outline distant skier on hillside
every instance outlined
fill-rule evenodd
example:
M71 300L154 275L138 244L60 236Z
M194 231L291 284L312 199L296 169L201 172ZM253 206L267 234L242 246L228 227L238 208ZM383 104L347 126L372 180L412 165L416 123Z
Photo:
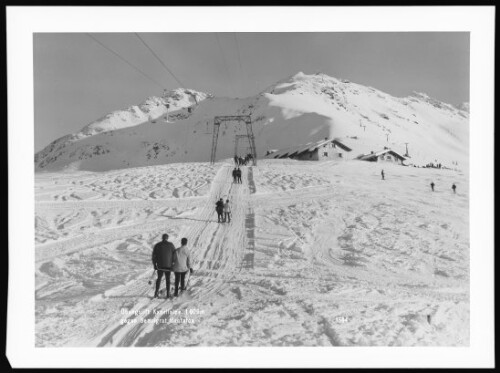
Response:
M430 184L432 192L433 190L434 192L434 186L435 186L434 182L431 182Z
M454 182L452 185L453 194L454 193L456 193L456 186Z
M237 170L235 167L232 172L233 179L233 183L236 183L237 181Z
M241 184L242 182L241 175L242 177L242 172L240 168L238 168L237 171L236 175L237 177L237 182Z
M223 222L227 222L230 223L231 217L231 208L229 202L229 200L226 200L226 204L225 202L223 208L224 213L224 217Z
M385 180L385 176L383 168L381 171L381 176L382 180Z
M163 274L165 274L166 283L167 299L170 297L170 273L174 264L174 256L175 248L173 244L168 241L168 234L162 234L162 241L156 244L154 247L152 255L152 260L155 270L157 270L157 278L155 290L154 297L157 298Z
M216 203L216 210L218 217L218 222L221 223L223 219L223 211L224 203L222 198L220 198Z
M181 292L186 290L185 283L185 276L188 270L193 273L190 261L190 255L189 251L187 247L188 238L181 238L181 246L175 250L175 262L173 268L175 276L174 296L178 297L179 291L179 282L180 284Z

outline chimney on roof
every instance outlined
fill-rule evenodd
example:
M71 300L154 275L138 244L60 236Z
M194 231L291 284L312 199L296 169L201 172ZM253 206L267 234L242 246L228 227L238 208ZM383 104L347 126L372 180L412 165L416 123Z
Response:
M374 151L371 151L371 154L374 154Z

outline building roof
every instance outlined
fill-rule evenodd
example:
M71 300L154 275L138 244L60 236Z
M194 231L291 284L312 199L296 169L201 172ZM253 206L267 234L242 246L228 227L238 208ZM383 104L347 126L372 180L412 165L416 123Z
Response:
M406 157L403 156L395 151L391 149L384 149L384 150L372 153L360 155L359 159L364 160L368 160L372 158L378 157L383 154L388 153L390 153L398 158L402 160L406 160Z
M321 140L316 142L309 142L305 144L296 145L288 148L281 149L267 155L266 158L282 158L291 156L295 155L299 155L305 152L312 152L317 149L326 144L332 142L339 146L342 150L349 151L353 150L341 142L339 138L334 139Z

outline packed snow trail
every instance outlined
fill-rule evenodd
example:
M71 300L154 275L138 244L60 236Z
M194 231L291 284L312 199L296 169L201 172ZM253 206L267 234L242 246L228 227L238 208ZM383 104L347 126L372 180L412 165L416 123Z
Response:
M153 306L157 309L167 309L172 308L176 310L185 308L188 304L208 298L218 291L241 265L242 250L245 246L245 230L246 196L249 192L247 180L247 168L243 168L242 178L243 184L233 184L231 173L233 167L225 165L220 168L212 184L210 192L199 214L190 219L195 221L190 227L180 231L179 237L187 237L193 261L196 269L190 281L189 301L172 301L154 300L149 302L139 301L133 310L142 313ZM118 322L105 330L102 335L92 339L91 346L96 340L98 346L112 345L117 346L128 346L133 345L146 335L147 340L154 339L154 333L165 333L162 326L151 327L155 324L140 323L128 317L128 324ZM232 215L230 223L218 223L215 217L215 203L221 196L224 200L229 199L232 206ZM125 289L116 291L108 291L105 297L126 296L131 293L141 292L145 295L151 294L151 286L144 284L140 290L135 286L129 286ZM143 283L142 277L138 282Z

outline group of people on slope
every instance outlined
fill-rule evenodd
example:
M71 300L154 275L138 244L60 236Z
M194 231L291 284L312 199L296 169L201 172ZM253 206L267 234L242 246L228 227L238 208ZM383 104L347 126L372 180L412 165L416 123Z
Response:
M230 204L228 199L224 204L224 202L222 198L220 198L216 203L216 210L218 217L218 222L220 223L224 223L226 222L230 223L231 217L231 209Z
M175 275L175 288L174 296L178 296L179 292L179 284L182 291L186 290L185 283L185 277L187 272L193 273L189 251L187 247L188 238L182 238L180 247L176 249L172 242L168 241L168 234L163 234L161 242L157 243L154 247L152 255L152 260L154 268L157 272L157 277L154 297L157 298L162 278L165 274L166 282L166 299L170 298L170 275L173 271Z
M451 189L452 189L454 194L456 194L456 185L457 184L453 183ZM434 191L435 189L434 190L435 186L435 183L432 181L431 180L430 187L431 185L431 190Z
M240 183L241 185L242 181L241 176L242 176L242 172L240 168L234 168L232 172L233 180L234 183Z
M234 160L236 165L245 165L253 158L252 154L249 153L243 158L237 155L234 156Z
M451 188L454 194L456 194L456 189L457 187L455 183L453 183ZM435 183L432 181L431 180L430 186L432 191L435 191ZM382 168L381 173L382 180L385 180L385 174L383 169Z

